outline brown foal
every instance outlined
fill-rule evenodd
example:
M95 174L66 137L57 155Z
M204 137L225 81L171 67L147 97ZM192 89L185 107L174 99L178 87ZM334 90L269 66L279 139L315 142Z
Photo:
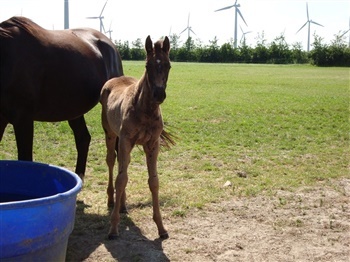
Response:
M118 225L120 221L120 212L126 212L126 195L125 190L128 180L128 175L127 171L130 160L130 155L132 150L135 145L142 145L145 152L149 178L148 179L149 188L152 194L153 214L153 219L157 226L160 238L168 238L168 234L163 225L162 218L160 212L158 193L159 191L159 183L157 171L157 161L161 140L161 136L164 135L163 124L160 105L166 98L166 88L170 66L169 54L170 46L168 37L165 37L163 41L158 41L153 45L151 38L148 36L145 43L145 48L147 53L146 64L146 69L142 77L138 80L134 78L125 76L114 78L106 82L101 92L102 116L102 123L105 133L107 152L106 160L109 170L109 179L107 192L108 196L108 206L114 206L111 216L111 226L108 235L110 239L115 239L119 234L118 229ZM118 161L118 174L113 188L113 172L116 156ZM115 189L115 203L114 200L114 187Z

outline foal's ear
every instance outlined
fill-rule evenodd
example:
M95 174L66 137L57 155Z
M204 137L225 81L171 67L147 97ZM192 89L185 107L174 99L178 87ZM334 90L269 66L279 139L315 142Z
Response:
M170 48L170 44L169 40L167 36L166 35L163 41L163 46L162 48L165 53L169 53Z
M146 37L145 48L148 55L150 53L153 52L153 44L151 39L149 35L148 35L147 39Z

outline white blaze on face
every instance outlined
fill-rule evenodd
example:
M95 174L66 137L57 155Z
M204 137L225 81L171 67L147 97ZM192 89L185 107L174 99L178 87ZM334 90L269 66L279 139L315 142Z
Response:
M161 60L160 62L160 59L158 59L156 60L157 64L160 64Z

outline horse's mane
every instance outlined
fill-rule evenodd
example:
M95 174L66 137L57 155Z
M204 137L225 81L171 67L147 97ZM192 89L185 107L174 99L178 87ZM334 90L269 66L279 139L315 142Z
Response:
M42 30L43 28L38 25L31 20L25 17L23 17L15 16L1 23L0 24L0 36L5 37L12 37L13 33L12 29L13 27L17 27L25 31L31 35L32 35L36 32Z

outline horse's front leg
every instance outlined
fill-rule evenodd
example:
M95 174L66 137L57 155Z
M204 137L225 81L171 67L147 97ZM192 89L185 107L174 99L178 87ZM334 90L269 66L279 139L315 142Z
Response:
M91 137L87 128L84 117L85 116L81 116L77 118L72 120L68 121L69 125L73 131L76 145L77 153L77 159L75 172L79 175L82 180L84 179L85 172L88 153Z
M34 128L34 124L33 120L29 119L28 118L23 118L19 119L13 123L13 124L16 140L18 152L18 160L31 161L33 160L33 140Z
M1 142L5 129L8 123L8 122L4 117L0 115L0 142Z
M152 194L153 215L153 219L157 225L158 231L160 238L165 239L169 237L168 233L165 228L164 228L160 211L159 200L159 181L157 171L157 159L159 151L160 142L159 139L156 142L152 141L144 146L144 150L146 154L146 158L148 170L149 177L148 182L150 190Z
M3 134L4 136L5 129L8 123L8 122L4 117L0 115L0 143L2 139Z
M120 220L120 211L126 210L125 203L126 196L125 191L126 186L128 181L128 176L127 172L128 166L130 162L130 154L134 144L123 136L119 137L118 150L118 174L116 178L115 185L115 204L111 216L111 226L108 235L109 239L116 239L119 235L118 227Z

